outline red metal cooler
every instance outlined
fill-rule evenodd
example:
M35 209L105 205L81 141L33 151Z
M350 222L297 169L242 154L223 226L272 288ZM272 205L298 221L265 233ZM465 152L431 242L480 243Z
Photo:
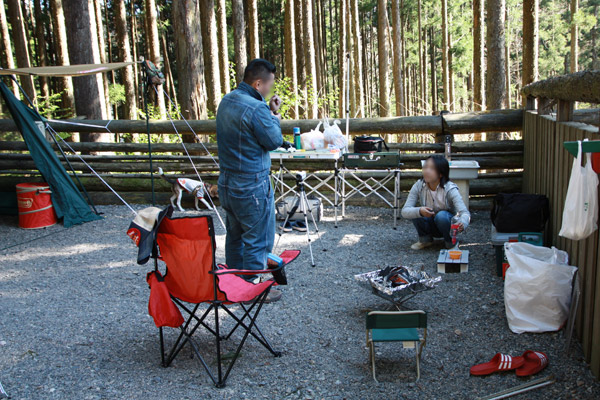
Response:
M51 226L57 223L57 219L51 198L49 186L45 183L21 183L16 185L17 198L19 213L19 227L26 229L36 229Z

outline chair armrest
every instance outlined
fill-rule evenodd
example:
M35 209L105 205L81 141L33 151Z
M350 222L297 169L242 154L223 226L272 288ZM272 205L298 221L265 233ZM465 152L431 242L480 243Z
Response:
M260 270L250 270L230 269L226 266L222 264L218 264L218 267L221 267L221 269L210 271L208 272L215 275L231 274L246 275L264 274L269 273L276 272L283 268L285 265L278 266L277 268Z

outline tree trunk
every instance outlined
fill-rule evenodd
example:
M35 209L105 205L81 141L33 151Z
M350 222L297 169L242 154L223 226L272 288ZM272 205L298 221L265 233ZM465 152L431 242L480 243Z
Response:
M231 92L229 69L228 42L226 18L226 0L218 0L217 11L218 40L219 56L219 64L221 71L220 77L221 79L221 88L224 94Z
M67 41L62 0L50 0L50 4L53 32L54 46L56 61L56 65L70 65ZM69 118L75 115L74 96L73 82L71 77L58 77L59 87L61 91L61 98L62 118Z
M430 41L430 60L431 66L430 70L431 76L431 81L432 103L432 114L437 114L438 108L438 97L437 92L438 90L436 74L436 58L434 42L434 34L433 27L430 28L430 33L429 37Z
M197 0L174 0L172 8L175 45L178 76L178 98L182 113L186 119L203 119L207 118L206 97L206 92L204 78L205 73L202 54L202 43L199 10Z
M147 29L147 42L150 51L149 56L150 60L158 67L160 68L160 64L162 60L160 53L160 46L157 21L157 9L155 0L145 0L146 23ZM162 85L156 85L157 93L153 90L149 93L152 93L151 97L152 99L156 95L156 103L161 119L166 119L166 108Z
M485 43L483 26L484 16L483 0L473 0L473 69L473 91L474 111L480 111L485 109L484 96L485 79L484 70L484 43Z
M378 42L379 64L379 78L380 82L379 95L379 115L382 117L391 115L389 93L389 65L388 30L387 0L378 0L377 10L378 16Z
M511 108L511 83L510 74L511 70L510 63L510 28L508 24L509 18L509 9L508 5L505 9L505 21L507 21L506 31L505 48L505 70L506 92L506 103L505 107L509 109Z
M99 0L93 0L94 6L94 14L96 21L99 55L100 62L104 64L107 62L106 53L106 45L104 31L104 24L102 18L102 10L101 5ZM105 97L107 114L107 118L112 118L111 113L112 115L109 96L108 75L107 73L102 73L102 77L103 87Z
M317 80L316 70L315 47L314 42L315 38L313 28L313 22L314 14L311 0L306 0L304 4L302 23L303 23L305 69L307 77L307 82L310 81L311 85L311 90L307 91L308 99L308 108L307 116L313 119L318 117L318 104L316 78Z
M419 97L420 103L418 109L420 115L422 110L425 108L424 97L425 90L424 83L425 83L423 69L424 64L422 56L423 54L422 44L423 40L422 35L422 31L421 0L418 0L417 6L418 18L418 22L417 26L418 32L418 43L419 65Z
M487 57L486 105L488 110L494 110L503 108L506 97L505 66L506 61L505 58L505 0L487 0L486 8L487 12L487 33L486 37ZM487 140L501 140L502 134L498 133L491 133L487 135Z
M396 115L401 116L405 115L404 108L404 102L402 60L403 51L402 47L401 24L401 15L400 0L392 0L392 6L393 42L393 68L394 84L396 103Z
M353 67L354 75L354 86L356 90L356 109L355 118L365 118L364 89L364 85L362 77L362 40L360 26L358 0L351 0L352 16L352 23L349 25L352 27L354 47L353 45L354 63Z
M26 34L22 9L21 8L21 0L8 0L8 15L12 30L12 35L8 38L12 37L17 61L17 66L20 68L27 68L31 67L30 60L30 51ZM32 76L28 75L20 75L19 79L25 92L32 102L36 102L36 93Z
M46 45L47 42L45 38L44 29L44 20L42 17L41 4L41 0L35 0L34 7L35 18L36 22L35 31L37 43L37 53L39 61L39 66L48 66L47 58ZM47 99L49 95L49 91L48 78L44 76L40 76L39 79L41 96L46 99Z
M453 58L451 50L452 48L452 37L450 33L448 33L447 47L448 49L448 81L449 91L448 89L449 95L449 110L453 112L455 111L454 86L453 62Z
M114 4L115 23L117 43L119 51L119 58L124 62L128 62L132 61L127 22L125 4L125 0L117 0ZM132 65L120 71L125 91L125 97L124 118L132 120L137 119L135 92L135 83Z
M234 55L236 75L236 82L239 84L243 79L245 68L247 64L247 56L246 33L244 17L244 9L242 0L232 0L232 16L234 32Z
M70 22L66 25L70 64L91 64L100 62L97 37L98 33L94 16L94 9L91 0L63 0L65 20ZM76 116L82 116L88 119L106 119L106 105L101 74L78 77L73 79ZM80 133L80 141L110 141L112 135L104 133L86 133Z
M338 60L339 66L338 68L339 72L338 79L339 85L339 118L345 117L347 104L346 94L347 76L347 65L346 61L347 55L347 27L346 23L347 3L348 0L339 0L339 14L337 19L339 28L339 53Z
M298 104L297 100L298 90L298 83L297 74L295 37L294 18L294 1L300 1L298 0L286 0L284 7L284 38L285 44L284 48L285 58L285 76L290 79L292 96L295 100L294 105L291 107L290 112L292 118L298 118Z
M295 35L296 43L296 52L298 88L298 92L300 101L299 114L302 117L308 117L308 103L307 80L306 62L304 49L306 44L303 42L305 41L303 21L305 18L305 10L304 1L300 0L296 0L294 3L294 10L296 37Z
M578 40L579 28L575 20L575 14L577 13L579 6L579 0L571 0L570 3L571 25L570 36L570 72L573 73L578 71L578 55L579 57ZM592 50L595 51L596 49Z
M442 106L443 110L449 110L450 106L450 88L449 75L448 56L449 52L448 45L448 21L447 4L447 0L442 0L442 11L441 9L442 17L442 76L443 98L443 104ZM493 1L499 1L497 0L490 0Z
M215 115L221 98L221 91L219 65L218 50L216 19L214 9L214 0L200 0L200 7L202 30L202 42L204 58L204 62L206 73L206 81L208 105L208 109Z
M522 77L522 87L537 80L538 78L538 57L539 49L538 45L539 41L539 0L523 0L523 23L522 27L523 33ZM523 97L523 105L525 105L526 97Z
M0 0L0 25L2 41L3 57L3 68L14 69L15 66L10 38L11 38L8 27L8 22L6 16L5 9L4 0ZM11 79L14 95L20 98L19 90L16 82Z
M258 13L257 0L247 0L246 4L248 9L248 20L249 42L249 49L250 59L260 58L259 32L258 25Z

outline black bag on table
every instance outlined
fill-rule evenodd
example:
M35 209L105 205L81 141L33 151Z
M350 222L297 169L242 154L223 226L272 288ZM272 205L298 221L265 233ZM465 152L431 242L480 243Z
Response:
M494 199L491 214L491 220L495 227L497 232L506 233L535 232L543 232L550 213L549 206L549 201L547 197L543 195L516 193L498 193Z
M369 136L362 135L364 136L358 136L354 138L354 153L368 153L381 152L383 145L388 152L389 149L383 138L379 137Z

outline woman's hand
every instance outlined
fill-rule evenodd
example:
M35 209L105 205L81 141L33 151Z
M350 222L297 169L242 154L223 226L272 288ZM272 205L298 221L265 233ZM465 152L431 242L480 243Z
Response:
M458 226L458 232L463 232L464 230L464 225L463 223L459 223Z
M419 210L420 215L423 217L433 217L435 214L431 208L427 207L421 207Z

